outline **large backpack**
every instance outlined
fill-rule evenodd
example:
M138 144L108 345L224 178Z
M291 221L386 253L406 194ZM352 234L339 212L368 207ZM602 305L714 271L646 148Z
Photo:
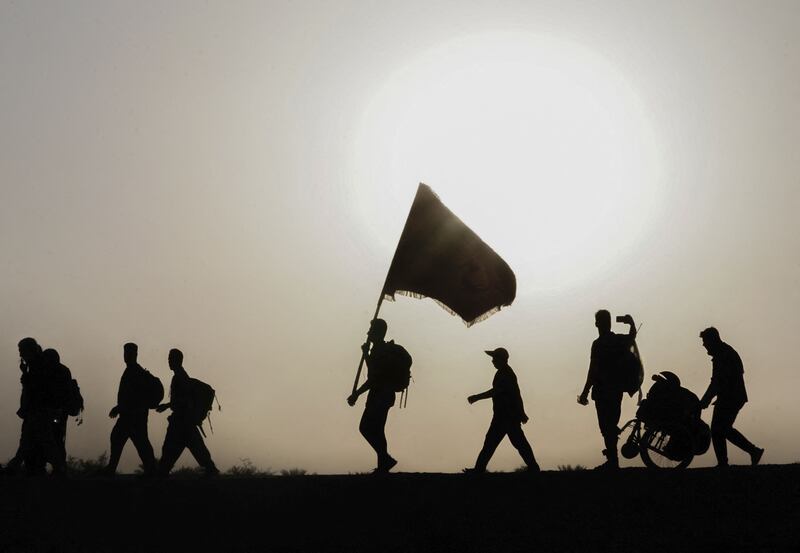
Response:
M145 369L144 370L141 380L141 387L142 399L148 409L154 409L161 403L164 397L164 388L159 378L158 378Z
M215 390L209 385L195 378L189 378L189 388L191 396L191 401L188 412L188 415L192 423L201 427L206 418L208 418L213 407L213 403L216 397Z
M391 341L385 344L387 350L386 355L387 359L384 373L381 378L387 386L395 392L404 392L408 387L410 382L411 374L410 369L413 361L411 356L404 347Z
M638 352L638 349L635 344L631 347L626 349L623 353L619 361L618 366L617 380L622 391L628 393L631 397L641 389L644 374L642 362Z

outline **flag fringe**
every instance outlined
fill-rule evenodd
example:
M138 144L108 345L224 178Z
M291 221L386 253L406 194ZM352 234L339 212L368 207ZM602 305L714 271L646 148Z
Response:
M416 299L431 299L452 316L460 318L467 328L485 320L494 314L501 310L502 306L496 306L492 308L484 313L469 321L467 321L462 318L452 309L442 302L434 298L430 298L420 293L402 290L397 290L392 293L384 292L384 299L390 301L395 301L395 294Z

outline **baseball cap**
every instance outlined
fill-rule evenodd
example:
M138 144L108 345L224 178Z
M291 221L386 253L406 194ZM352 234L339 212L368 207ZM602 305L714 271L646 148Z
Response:
M504 348L500 347L493 350L485 350L485 353L490 356L494 360L495 359L506 362L508 361L509 355L508 351Z

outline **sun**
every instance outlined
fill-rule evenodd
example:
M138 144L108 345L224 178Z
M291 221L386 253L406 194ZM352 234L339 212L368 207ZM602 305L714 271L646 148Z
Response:
M387 251L387 264L418 182L429 184L456 214L507 260L516 273L520 293L571 287L613 270L627 252L646 235L648 224L653 219L661 192L660 166L656 138L642 102L625 76L605 59L580 45L546 36L517 33L485 33L446 42L408 62L380 86L364 110L353 143L352 178L356 208L376 247Z

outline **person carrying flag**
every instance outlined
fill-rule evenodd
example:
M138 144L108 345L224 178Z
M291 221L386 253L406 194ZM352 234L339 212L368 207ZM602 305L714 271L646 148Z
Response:
M389 454L385 431L385 426L389 409L395 404L396 394L389 381L393 358L391 342L386 342L387 323L382 319L376 319L371 322L366 342L362 346L362 351L368 369L367 380L347 398L349 406L354 406L359 396L365 392L369 392L359 427L360 432L377 454L377 466L374 473L388 473L398 462Z

